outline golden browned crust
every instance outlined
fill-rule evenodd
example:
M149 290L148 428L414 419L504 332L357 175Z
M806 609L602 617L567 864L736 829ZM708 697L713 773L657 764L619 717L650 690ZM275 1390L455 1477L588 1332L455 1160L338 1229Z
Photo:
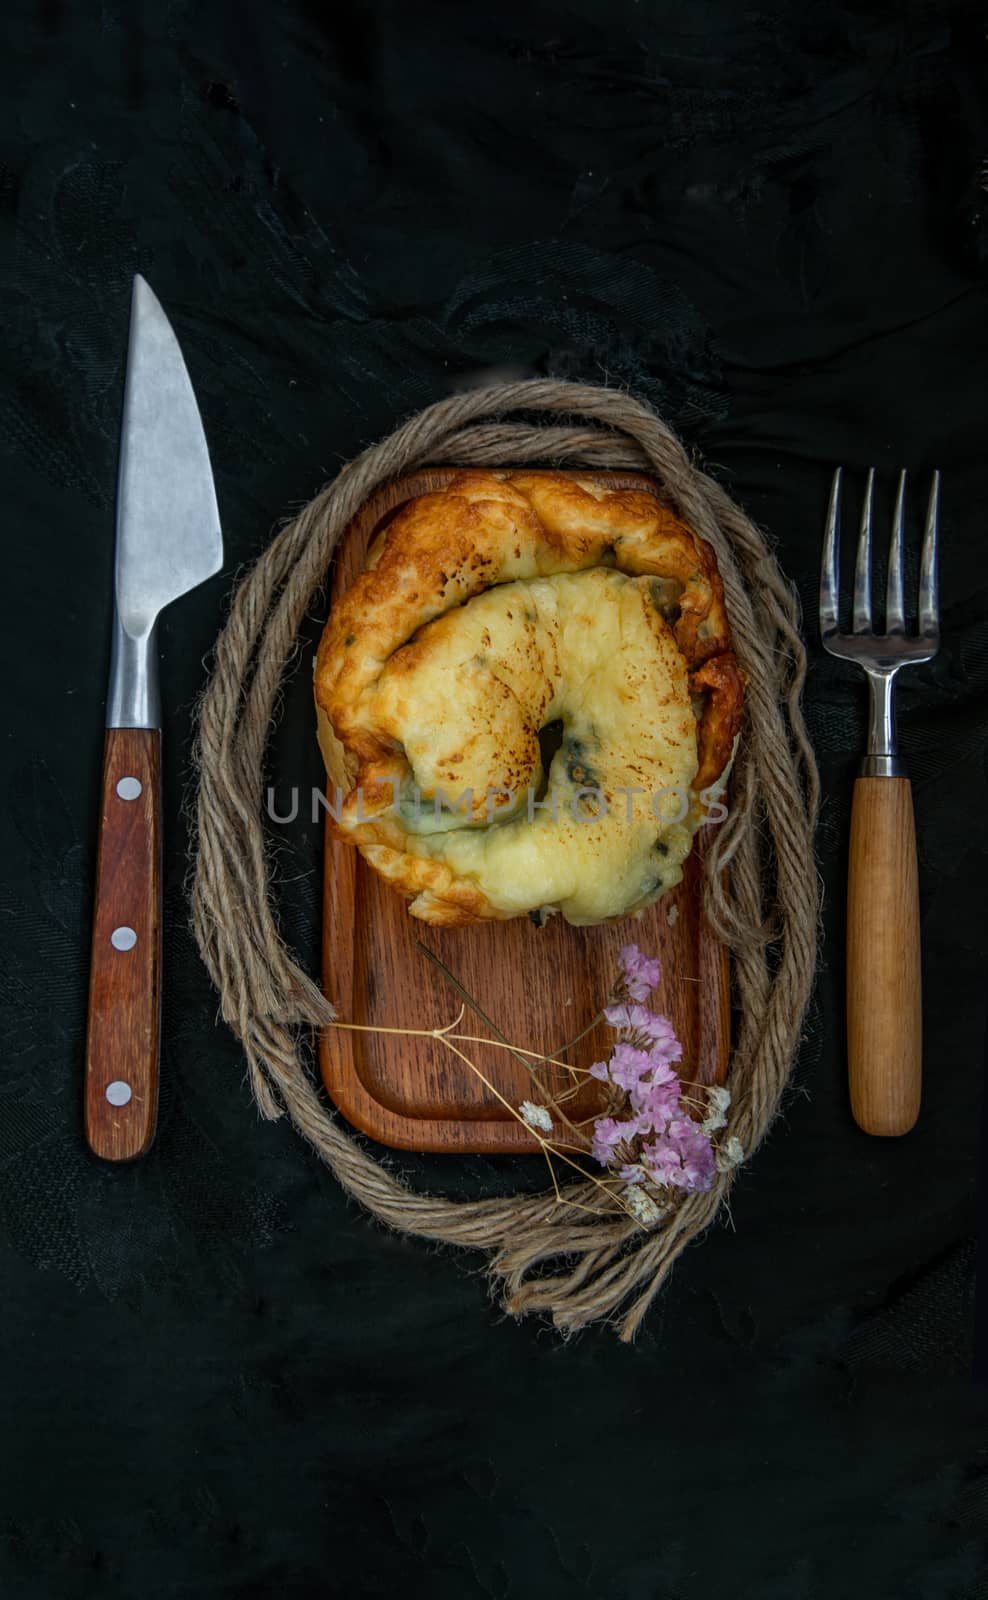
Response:
M457 924L518 913L496 908L469 878L459 877L446 862L401 848L407 838L393 802L410 767L400 737L403 681L415 689L424 652L442 647L442 620L491 588L601 568L649 580L654 605L666 620L689 677L689 690L698 701L696 792L715 783L728 763L741 716L742 685L732 652L722 584L713 550L646 489L611 488L596 481L549 472L496 472L469 470L458 473L444 490L420 496L401 508L372 548L366 569L332 610L319 649L314 677L320 736L330 780L343 796L336 831L359 846L374 868L400 892L415 899L414 913L431 922ZM446 757L451 778L463 753L455 749ZM387 668L388 700L376 693Z
M698 793L715 785L723 773L731 757L735 740L740 730L743 706L743 681L732 652L724 652L707 660L690 678L690 691L695 696L705 696L698 724L698 752L699 764L694 786Z

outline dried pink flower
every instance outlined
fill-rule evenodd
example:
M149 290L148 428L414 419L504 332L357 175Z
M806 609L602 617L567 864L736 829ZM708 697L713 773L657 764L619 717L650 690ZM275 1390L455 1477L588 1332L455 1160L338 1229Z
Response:
M624 1124L614 1117L603 1117L597 1119L594 1125L595 1138L608 1149L612 1149L622 1139Z
M651 1131L663 1132L671 1118L680 1112L680 1091L677 1078L671 1074L672 1081L641 1081L631 1091L632 1107Z
M607 1006L604 1010L604 1016L611 1027L620 1032L631 1032L633 1027L632 1014L642 1008L628 1003L618 1003Z
M608 1064L608 1075L612 1082L630 1092L653 1067L653 1063L648 1054L626 1043L619 1042L614 1048Z
M716 1086L708 1092L708 1115L704 1125L695 1121L682 1104L680 1080L672 1065L682 1059L683 1049L669 1017L653 1012L641 1003L659 982L659 964L631 944L620 951L621 981L614 992L628 996L606 1007L603 1016L620 1036L607 1060L594 1063L590 1074L626 1092L627 1115L599 1117L593 1125L592 1153L603 1166L610 1167L627 1187L625 1194L647 1199L640 1186L647 1183L688 1193L707 1191L711 1187L724 1157L715 1151L709 1135L726 1123L725 1109L730 1102L729 1092ZM656 1217L662 1214L650 1199Z
M619 958L624 986L631 999L637 1001L644 1001L660 982L660 965L657 959L647 957L634 943L623 947L619 953Z
M629 1185L637 1185L646 1182L647 1175L641 1164L626 1164L619 1169L619 1175L623 1182Z
M710 1189L714 1181L716 1172L716 1160L712 1146L708 1138L694 1124L694 1132L687 1147L682 1150L683 1171L686 1181L684 1186L688 1192L705 1192Z
M612 1117L600 1117L594 1123L592 1139L592 1153L602 1166L607 1166L616 1146L624 1140L633 1126Z
M690 1117L680 1116L672 1119L658 1139L643 1147L643 1158L647 1171L656 1183L678 1188L690 1193L709 1190L713 1182L716 1170L715 1156L709 1139Z
M654 1013L642 1005L635 1003L619 1003L605 1008L604 1015L610 1026L619 1032L628 1034L648 1047L650 1052L658 1050L666 1061L681 1059L682 1047L676 1036L671 1022L668 1017Z

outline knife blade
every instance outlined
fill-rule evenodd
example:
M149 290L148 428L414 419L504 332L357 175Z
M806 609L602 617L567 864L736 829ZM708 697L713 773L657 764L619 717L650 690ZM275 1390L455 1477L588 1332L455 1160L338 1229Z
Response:
M176 336L149 285L138 275L133 286L117 484L113 635L102 780L100 830L94 902L85 1075L85 1128L90 1149L105 1160L125 1161L146 1153L156 1126L160 1036L161 914L161 718L156 631L160 611L219 571L223 561L222 535L207 445L191 381Z

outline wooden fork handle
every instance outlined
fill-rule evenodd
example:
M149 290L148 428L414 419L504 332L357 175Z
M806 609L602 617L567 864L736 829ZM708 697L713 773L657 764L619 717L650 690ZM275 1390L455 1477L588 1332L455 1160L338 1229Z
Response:
M906 777L859 777L855 784L852 810L848 884L847 988L848 1067L851 1104L855 1121L867 1134L894 1137L909 1132L918 1118L921 1094L922 1037L919 907L914 817L910 782Z
M111 1161L125 1161L141 1155L150 1147L156 1124L160 1025L161 855L160 732L155 729L108 729L105 741L100 834L95 893L85 1076L85 1125L88 1144L96 1155Z

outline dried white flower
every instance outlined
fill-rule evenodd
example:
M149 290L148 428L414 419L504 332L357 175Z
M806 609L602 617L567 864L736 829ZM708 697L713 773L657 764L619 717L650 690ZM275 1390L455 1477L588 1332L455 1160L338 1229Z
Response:
M547 1133L551 1133L553 1128L552 1118L547 1108L534 1103L526 1099L519 1105L519 1113L522 1118L529 1126Z
M675 926L679 916L679 912L678 907L675 903L671 903L668 908L666 915L667 925L671 927Z
M738 1138L731 1135L716 1152L716 1163L718 1171L725 1172L740 1164L744 1160L745 1152Z
M637 1185L628 1185L622 1192L622 1197L627 1207L638 1221L645 1225L655 1224L664 1215L664 1211L643 1188Z
M708 1102L711 1108L710 1112L701 1125L703 1132L708 1135L726 1126L727 1122L726 1112L731 1102L731 1092L723 1086L713 1085L707 1089Z

